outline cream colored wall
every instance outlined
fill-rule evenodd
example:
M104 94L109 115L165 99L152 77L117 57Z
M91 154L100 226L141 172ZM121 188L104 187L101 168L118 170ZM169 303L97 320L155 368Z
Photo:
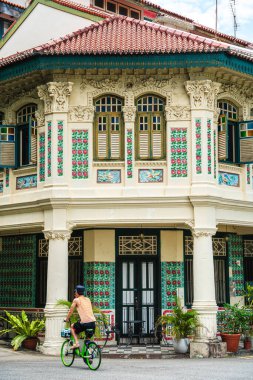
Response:
M84 262L95 262L93 261L102 262L115 262L115 230L89 230L84 232Z
M169 261L183 261L183 232L181 231L161 231L161 260L162 262Z

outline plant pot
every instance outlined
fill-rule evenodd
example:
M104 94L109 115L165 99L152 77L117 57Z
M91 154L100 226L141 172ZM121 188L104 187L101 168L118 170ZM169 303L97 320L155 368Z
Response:
M184 354L188 351L189 343L189 339L187 338L183 338L181 339L174 339L173 342L173 346L176 353L179 353Z
M36 337L32 337L25 339L22 344L24 348L32 350L36 350L36 347L38 342L38 338Z
M241 334L228 334L222 333L221 335L222 341L227 343L227 351L230 352L237 352L239 347L239 343Z
M251 349L251 339L245 339L244 342L244 349L249 350Z

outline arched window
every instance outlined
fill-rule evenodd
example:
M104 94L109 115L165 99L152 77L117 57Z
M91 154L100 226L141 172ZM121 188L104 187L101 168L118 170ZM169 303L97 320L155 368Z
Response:
M107 95L109 96L104 96L95 101L95 112L94 135L94 144L95 160L122 160L123 158L124 145L123 142L123 125L122 110L123 102L120 98L113 96Z
M165 133L164 110L164 100L156 96L152 95L148 95L142 97L137 100L137 116L136 139L136 155L137 159L142 160L156 160L165 158Z
M27 104L18 110L16 115L17 121L17 137L19 140L19 147L18 152L19 166L29 165L37 162L37 126L35 117L35 113L37 109L37 104Z

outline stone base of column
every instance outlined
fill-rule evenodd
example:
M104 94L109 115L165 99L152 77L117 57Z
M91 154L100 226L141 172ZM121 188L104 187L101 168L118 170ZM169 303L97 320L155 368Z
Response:
M195 342L195 341L190 343L190 358L207 358L211 357L218 358L222 358L227 356L227 347L226 343L222 342L216 342L212 341L206 342Z
M55 305L46 305L45 312L46 323L45 332L45 340L43 346L39 349L43 354L52 355L60 355L61 346L64 340L61 337L61 330L64 325L64 320L67 314L67 308L59 307L55 307Z
M216 340L217 328L217 317L216 319L218 307L217 308L216 304L210 305L206 305L202 304L199 302L195 302L192 308L198 312L200 325L201 325L197 330L197 334L195 340L194 338L194 342L200 342L209 343L210 339L212 340Z

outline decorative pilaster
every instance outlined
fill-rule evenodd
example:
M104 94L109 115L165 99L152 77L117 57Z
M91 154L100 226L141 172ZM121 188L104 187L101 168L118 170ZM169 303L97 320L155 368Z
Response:
M67 127L67 117L69 106L69 99L72 89L73 82L50 82L46 84L38 87L38 96L44 101L45 127L45 135L40 137L42 142L45 138L45 146L41 148L45 150L45 159L42 154L42 162L39 167L46 166L41 170L45 170L45 180L40 172L39 174L43 181L48 184L64 186L70 169L66 159L64 161L65 154L68 150ZM37 117L42 123L43 115L38 113Z
M67 230L46 230L44 233L46 239L49 240L48 263L47 292L47 301L45 309L46 325L46 330L45 341L42 349L43 353L55 355L59 354L60 347L62 343L62 340L59 333L62 327L63 320L66 316L66 309L63 307L56 307L57 300L63 299L67 299L68 291L68 241L71 235L71 231Z
M217 95L221 84L207 80L195 80L193 81L186 81L185 86L190 98L191 112L192 138L193 156L192 165L192 185L199 187L202 185L206 186L208 184L215 184L216 172L216 155L214 158L214 153L216 149L216 137L215 132L217 127L216 122L216 109Z
M136 113L136 107L134 106L125 106L124 105L123 110L125 125L125 161L126 159L125 166L125 176L126 186L130 186L133 182L134 176L134 142L134 128Z

